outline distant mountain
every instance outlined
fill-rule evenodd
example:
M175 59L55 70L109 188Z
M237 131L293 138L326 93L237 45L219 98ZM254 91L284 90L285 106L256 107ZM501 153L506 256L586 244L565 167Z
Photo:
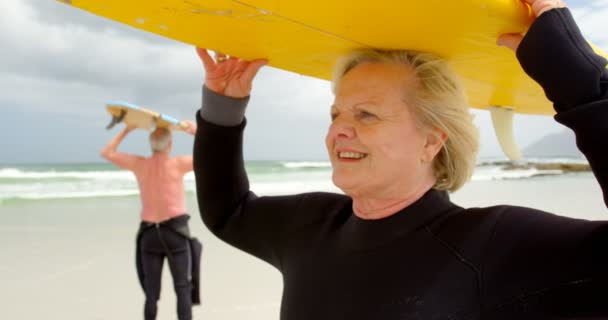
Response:
M574 133L569 130L565 130L558 133L547 135L538 140L522 150L523 155L527 158L550 157L578 158L583 156L576 146Z

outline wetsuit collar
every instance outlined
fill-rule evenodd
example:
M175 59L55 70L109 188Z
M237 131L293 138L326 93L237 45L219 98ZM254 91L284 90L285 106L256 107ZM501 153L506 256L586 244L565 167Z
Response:
M459 207L452 203L447 192L431 189L422 197L411 205L392 215L383 219L371 220L362 219L351 213L351 215L345 223L343 231L346 232L339 238L349 239L348 244L342 243L352 249L363 249L381 245L392 242L396 238L406 236L428 225L432 222L448 215L448 213L458 209Z

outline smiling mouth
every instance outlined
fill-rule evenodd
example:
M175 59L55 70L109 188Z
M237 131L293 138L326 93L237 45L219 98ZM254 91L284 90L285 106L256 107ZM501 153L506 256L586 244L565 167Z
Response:
M364 153L352 152L338 152L338 158L341 159L352 159L356 160L365 158L368 155Z

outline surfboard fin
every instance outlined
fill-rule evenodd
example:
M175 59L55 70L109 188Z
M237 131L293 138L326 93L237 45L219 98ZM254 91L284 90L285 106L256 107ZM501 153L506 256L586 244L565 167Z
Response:
M117 124L123 121L123 120L127 113L126 110L121 110L119 115L117 116L112 116L112 120L111 121L106 127L107 130L111 129Z
M522 157L520 150L514 140L513 129L513 121L514 109L497 106L489 108L496 136L503 151L508 158L513 161L520 161Z

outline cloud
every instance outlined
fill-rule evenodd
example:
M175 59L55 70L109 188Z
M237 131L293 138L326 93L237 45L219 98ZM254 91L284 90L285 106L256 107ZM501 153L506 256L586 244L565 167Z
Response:
M573 15L585 37L590 41L597 45L604 50L608 52L608 33L606 33L606 22L608 19L608 0L593 0L578 6L573 6L572 9Z
M195 59L192 48L173 41L162 39L156 40L142 31L100 27L99 18L54 1L37 1L37 6L28 6L32 2L14 1L0 3L4 18L0 23L0 41L5 49L0 54L3 64L1 68L1 81L6 83L18 79L23 84L29 79L33 88L42 88L55 87L57 93L64 93L46 101L50 103L58 102L53 108L57 110L76 110L72 104L61 99L76 92L68 90L77 86L81 91L76 94L96 96L99 91L106 91L109 99L115 99L118 94L127 99L135 99L147 104L165 100L169 97L181 96L191 91L195 84L202 81L202 70ZM51 10L52 14L43 14L42 9ZM12 96L16 100L21 100L22 96ZM43 3L47 7L38 7L38 3ZM77 23L67 23L63 21L81 21ZM106 25L118 25L105 21ZM44 15L46 19L36 19ZM6 101L8 95L2 94ZM15 32L8 30L20 30Z

